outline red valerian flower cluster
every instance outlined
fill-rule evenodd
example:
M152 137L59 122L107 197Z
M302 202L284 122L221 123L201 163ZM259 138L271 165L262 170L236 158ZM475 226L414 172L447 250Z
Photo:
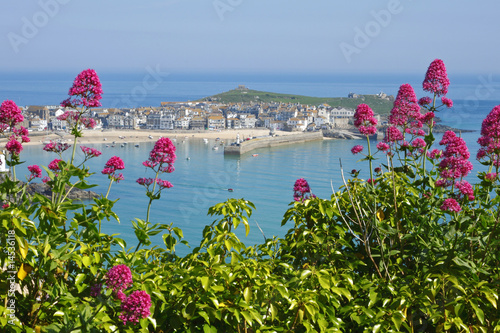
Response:
M101 106L100 100L102 99L102 86L96 71L92 69L88 69L81 72L75 79L73 84L68 93L70 97L62 102L60 106L67 107L74 107L82 105L89 108L92 107L97 107Z
M493 164L496 168L500 168L500 105L496 105L491 111L482 122L481 132L481 136L478 140L478 142L481 147L478 151L477 155L477 159L485 161Z
M133 284L132 277L131 269L127 266L122 264L123 265L118 265L114 266L107 272L106 277L106 285L108 288L113 290L113 292L117 293L126 289Z
M59 162L63 161L60 159L55 159L49 163L48 168L53 171L55 172L60 171Z
M24 120L24 116L23 116L20 108L13 101L9 100L5 100L0 106L0 134L9 128L14 128L17 124L22 122Z
M70 111L65 111L64 113L57 117L58 120L65 121L69 123L70 127L72 127L79 123L79 124L83 125L86 129L91 129L95 128L96 124L95 120L92 118L83 117L82 118L81 113L69 110Z
M60 155L65 151L71 147L70 145L66 143L56 142L50 141L49 143L44 146L43 150L48 152L52 152L56 153Z
M123 160L120 157L114 156L107 161L103 170L102 169L102 174L106 174L108 175L108 179L118 182L124 179L123 175L122 173L116 174L117 169L118 170L122 170L125 168Z
M447 198L449 199L445 199L440 209L444 211L458 212L461 211L461 207L459 203L454 199L452 198Z
M453 131L446 131L439 145L445 145L446 147L442 154L443 158L439 165L440 176L443 180L447 181L446 186L449 186L453 184L453 180L465 177L469 174L473 167L471 162L469 160L470 154L465 142L461 137L457 137Z
M28 166L28 171L30 171L30 175L28 179L28 182L34 179L35 178L41 178L42 174L42 172L41 168L37 165L30 165L32 166Z
M150 314L150 308L152 304L150 295L144 291L140 290L132 292L132 294L122 301L121 310L122 308L122 313L119 317L123 322L124 326L129 322L134 324L138 323L141 318L147 318Z
M151 299L150 295L141 290L135 291L127 297L123 291L132 286L133 282L131 270L128 266L121 264L112 267L105 275L105 283L107 288L111 289L115 299L121 301L121 308L122 312L118 319L122 320L124 325L131 323L136 324L139 320L150 316ZM95 283L90 290L90 295L93 297L97 297L101 295L102 283Z
M473 201L474 199L474 192L472 186L462 177L466 177L471 171L473 167L471 162L469 160L470 154L465 142L461 137L457 137L453 131L446 131L440 143L441 145L445 145L446 147L442 154L442 159L439 165L440 178L436 182L436 186L449 187L451 186L456 188L459 192L454 196L458 199ZM444 211L448 211L457 212L461 210L460 204L453 198L450 198L445 200L441 208Z
M85 160L86 160L93 157L97 157L101 155L102 153L98 150L94 148L84 146L80 146L81 149L85 156Z
M176 152L176 147L169 138L160 138L155 144L154 148L150 151L149 158L143 164L143 165L152 169L155 171L170 173L174 171L174 167L173 165L176 159L175 150Z
M374 116L373 110L366 104L359 104L354 115L354 124L361 134L368 136L376 133L377 120Z
M423 90L430 92L438 96L442 96L447 94L450 81L449 81L444 63L441 59L435 59L428 68L425 78L423 82Z
M352 154L357 154L361 152L364 148L362 145L355 145L351 150Z
M315 198L315 196L311 191L310 187L308 183L304 178L299 178L301 179L297 179L294 185L293 192L294 190L294 194L293 196L295 201L303 202L303 201L308 199L311 198Z

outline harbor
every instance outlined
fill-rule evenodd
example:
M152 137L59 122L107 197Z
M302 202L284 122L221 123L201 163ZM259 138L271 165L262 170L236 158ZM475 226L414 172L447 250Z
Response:
M224 146L224 155L242 155L251 151L255 149L261 148L272 147L291 144L300 143L312 141L323 140L323 134L320 130L319 132L309 132L299 133L292 135L281 136L275 135L276 136L259 137L241 141L240 142L238 137L236 142L228 146Z

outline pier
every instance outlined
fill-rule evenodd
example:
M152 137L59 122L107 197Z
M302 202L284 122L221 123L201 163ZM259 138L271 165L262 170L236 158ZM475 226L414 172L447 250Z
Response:
M242 155L251 151L255 149L261 148L272 147L283 145L307 142L312 141L323 140L323 136L322 132L307 132L303 133L299 133L292 135L278 136L274 136L254 138L250 140L243 141L238 144L227 146L224 147L224 154L231 155Z

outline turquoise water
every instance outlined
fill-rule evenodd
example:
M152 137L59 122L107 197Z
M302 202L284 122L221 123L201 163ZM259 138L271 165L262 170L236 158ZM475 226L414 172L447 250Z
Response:
M216 141L212 140L206 145L200 138L176 139L177 157L174 173L164 174L162 178L172 182L174 187L163 192L161 199L153 203L150 220L154 223L172 223L183 230L185 237L194 247L200 242L202 228L214 220L207 215L208 208L229 198L244 198L254 203L257 208L250 219L251 231L245 242L249 244L259 243L264 239L256 224L260 225L266 237L283 236L286 231L281 225L282 217L292 199L294 182L298 178L306 178L315 194L328 199L332 194L330 182L333 181L335 189L340 185L340 172L339 157L348 173L353 167L360 168L355 162L358 157L346 153L356 141L328 140L280 147L260 149L253 151L259 156L253 157L250 153L240 157L224 156L222 148L216 151L211 150ZM101 156L86 163L96 174L91 176L90 181L98 185L96 192L105 194L109 181L100 172L108 158L114 155L119 156L124 160L126 167L123 171L125 179L112 187L109 198L113 199L120 198L115 206L122 222L112 221L103 223L103 231L110 233L121 233L123 238L130 244L135 243L130 221L135 218L145 219L148 200L143 187L135 183L136 178L155 176L143 167L141 162L147 159L148 153L153 146L153 142L141 144L139 149L130 144L124 147L106 148L104 144L92 145L103 152ZM46 165L56 156L43 151L41 147L29 146L23 152L26 162L25 166L36 163ZM25 168L18 168L18 173L22 174Z
M153 203L150 220L154 223L172 223L183 230L185 238L193 248L199 244L204 226L211 223L214 218L207 216L208 208L229 198L244 198L254 203L257 208L250 219L251 232L247 238L244 237L244 228L239 229L239 234L248 246L263 242L263 237L257 226L258 222L266 237L283 236L288 228L281 226L281 220L292 199L294 182L298 178L305 178L309 183L314 194L323 198L330 198L332 192L331 183L336 190L341 186L340 159L347 178L352 169L361 170L361 177L368 178L368 162L357 162L361 157L352 155L349 150L356 144L366 145L366 140L328 140L276 147L259 149L242 156L224 156L222 148L216 151L212 150L216 140L210 140L207 145L200 139L178 136L174 142L177 148L177 159L174 173L164 174L162 178L170 181L174 187L163 192L161 199ZM99 193L105 194L109 183L106 177L100 173L106 161L112 156L119 156L125 161L124 180L112 186L109 199L119 199L115 206L121 220L119 224L116 220L103 223L103 231L110 233L120 233L130 246L136 243L131 221L136 218L145 219L148 200L144 188L135 182L138 177L154 177L141 163L147 158L154 142L142 143L138 149L130 144L123 147L107 147L103 144L92 145L104 153L99 157L88 161L87 165L95 174L91 176L90 182L99 185L94 190ZM26 166L36 163L46 165L57 156L43 151L41 146L29 146L22 152L27 164L17 170L19 175L25 173ZM475 168L474 173L485 168L474 161L478 146L476 142L480 133L476 131L462 134L468 145ZM383 155L379 154L379 159L374 163L384 163ZM188 249L181 247L179 253L185 253ZM156 244L161 245L161 239L157 239ZM469 181L474 182L473 176L469 176ZM484 108L483 113L487 114L488 110ZM80 152L77 159L82 157ZM253 158L254 153L259 155Z

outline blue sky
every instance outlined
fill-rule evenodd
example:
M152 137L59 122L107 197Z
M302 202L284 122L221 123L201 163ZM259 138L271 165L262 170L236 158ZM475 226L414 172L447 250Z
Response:
M35 71L79 72L84 68L93 68L100 72L143 72L145 68L160 68L167 72L218 72L335 73L422 73L434 58L444 59L448 72L474 74L500 73L498 57L500 48L497 38L500 28L499 12L500 2L492 0L474 2L462 0L445 1L389 0L379 1L367 0L345 1L319 0L314 1L282 0L106 0L33 0L29 1L4 1L1 6L0 35L0 72Z

